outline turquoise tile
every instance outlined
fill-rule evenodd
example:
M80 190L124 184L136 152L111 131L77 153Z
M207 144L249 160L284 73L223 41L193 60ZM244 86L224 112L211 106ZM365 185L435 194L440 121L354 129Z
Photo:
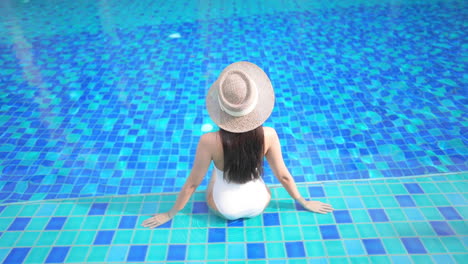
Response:
M34 245L35 243L35 242L41 234L41 232L29 231L31 232L22 232L21 237L16 241L15 246L16 247L30 247Z
M109 251L109 247L105 246L100 246L98 247L94 246L96 247L92 247L89 254L87 258L87 262L94 262L101 263L105 263L108 251Z
M214 244L208 244L207 255L207 260L213 260L226 259L226 244L222 243L218 243Z
M379 199L380 205L381 203L383 207L388 208L395 207L399 207L399 205L394 196L378 196L377 198Z
M334 241L324 241L324 243L327 254L329 257L344 256L346 255L346 252L343 246L342 241L338 240Z
M326 197L339 197L343 196L343 195L340 190L340 188L338 185L332 184L328 184L328 183L323 186L323 187L325 194Z
M275 242L276 241L283 241L283 239L282 230L280 226L274 227L266 227L264 228L264 232L266 240L267 241ZM301 228L304 230L305 227ZM228 233L229 235L229 232Z
M332 205L332 206L335 210L339 209L337 210L343 209L347 209L347 205L344 199L339 197L337 198L328 198L328 203Z
M407 221L407 219L403 210L399 209L385 209L385 211L390 221Z
M105 229L103 230L112 229L118 229L118 228L121 218L120 216L105 216L102 220L99 229Z
M455 253L466 253L466 248L463 244L459 238L455 237L440 237L440 239L445 246L448 250L448 252Z
M81 229L81 225L83 225L84 221L85 221L83 217L68 217L67 220L62 228L64 230L79 230Z
M304 243L307 256L319 257L323 257L328 256L328 251L327 253L325 249L326 245L321 241L305 241Z
M18 216L18 215L23 209L23 205L9 205L0 213L0 217L14 217Z
M245 237L248 239L245 241L250 242L261 242L265 241L265 239L263 231L261 228L246 228L245 231Z
M375 193L372 187L372 186L365 184L358 184L360 185L356 185L356 187L358 191L361 195L362 196L371 196L375 195Z
M75 205L74 204L70 204L67 203L63 204L59 204L54 213L54 216L68 216L73 209Z
M251 218L244 220L245 225L248 227L259 227L263 226L263 222L262 220L263 218L260 214L259 216L252 218ZM225 220L222 220L223 226L222 224L223 228L226 224Z
M116 231L114 235L113 243L114 245L125 244L131 244L131 242L133 235L134 231L132 230L116 230ZM88 236L95 236L95 232L89 232ZM81 235L82 231L80 234Z
M414 263L431 263L432 261L432 260L431 256L425 255L412 255L411 257Z
M434 204L434 205L439 206L447 206L451 205L450 202L446 199L444 195L440 194L433 194L429 195L430 198Z
M390 264L392 263L390 259L388 258L390 257L384 256L369 256L371 263L388 264L386 263Z
M300 211L302 212L298 212L299 224L302 225L315 225L318 223L316 218L316 214L314 214L310 212L304 212Z
M339 257L335 258L330 258L329 261L330 264L342 264L340 263L346 264L350 263L348 258L342 257Z
M0 230L7 230L12 223L13 223L15 218L2 218L0 222ZM27 226L30 226L32 221L31 221L29 225ZM33 220L35 219L30 219Z
M95 239L96 231L80 231L74 243L74 245L91 245Z
M244 242L247 240L246 237L245 229L243 228L228 228L227 231L227 238L228 242Z
M127 258L127 254L129 249L129 246L111 246L109 249L106 260L108 262L125 262Z
M388 186L392 192L393 194L397 195L408 194L408 192L406 188L403 185L399 184L388 184Z
M407 252L403 244L400 239L396 238L384 238L382 239L386 252L389 254L396 254L394 255L403 254L407 254Z
M168 243L171 230L169 229L161 229L157 228L152 230L152 234L151 241L152 244L161 244Z
M371 222L371 220L367 212L368 211L360 210L350 210L350 213L352 217L354 223L367 223Z
M462 253L464 254L453 254L452 256L455 260L456 263L466 263L468 261L468 257L466 253Z
M350 257L349 260L352 264L370 264L370 259L369 261L368 257Z
M409 237L416 236L416 232L413 230L412 226L407 223L403 223L396 222L392 223L396 232L398 233L400 237Z
M82 224L83 228L86 227L86 229L98 229L102 222L104 218L103 216L89 216L85 218L84 219L84 223Z
M438 237L421 237L420 239L427 251L431 253L446 253L447 251L442 242Z
M171 232L169 243L174 244L183 244L187 243L188 239L189 231L188 229L172 229ZM143 233L146 230L142 230Z
M388 195L392 194L392 190L385 184L374 184L370 186L373 188L375 194L380 195Z
M432 201L429 196L430 195L412 195L412 197L416 205L420 207L433 206L434 206L433 202Z
M287 214L283 213L279 214L280 221L281 225L296 225L300 222L299 221L297 214L294 212L292 212Z
M24 262L25 263L45 263L46 259L47 255L48 256L50 249L49 247L32 247L27 257Z
M356 225L354 224L339 224L337 226L342 239L359 238L361 237L356 229Z
M246 257L246 249L245 244L241 243L236 243L234 244L228 244L227 247L228 250L228 254L227 258L231 260L234 259L245 259ZM267 253L268 251L268 244L267 246Z
M466 236L468 236L468 224L464 221L448 221L449 226L450 225L457 235Z
M0 238L0 247L12 247L16 244L15 243L20 237L22 235L21 232L4 232Z
M442 191L440 192L447 193L455 193L459 191L449 182L444 182L446 183L440 183L436 186Z
M23 217L34 216L36 211L39 209L40 205L38 204L29 204L31 205L26 205L22 208L21 212L19 212L18 216Z
M132 237L131 243L132 245L139 244L149 244L151 240L151 237L152 233L147 230L135 230L133 234L133 239ZM189 232L186 230L185 229L186 233L184 234L186 234Z
M287 226L282 228L285 242L286 241L298 241L303 240L302 233L300 227L296 226Z
M173 221L172 226L174 228L184 228L190 225L191 217L191 215L179 214L175 217L174 217L172 221Z
M207 246L205 245L191 245L188 247L187 254L187 260L205 260L206 258L206 250Z
M381 208L381 206L378 199L375 199L375 197L362 197L362 199L364 203L366 208Z
M69 252L66 258L65 262L68 263L85 263L87 257L90 249L92 248L88 246L74 246L72 247L71 247Z
M372 224L356 224L356 229L358 230L358 234L359 232L361 238L371 238L378 237L377 231L375 229Z
M391 223L374 223L375 228L377 231L380 237L394 237L398 236Z
M341 192L342 192L344 196L360 196L360 195L355 186L356 185L342 185L341 188Z
M192 243L207 243L207 229L203 229L191 228L189 232L189 242ZM153 239L154 239L154 235L161 235L159 234L154 233L153 235ZM227 236L227 241L229 238L229 236ZM226 242L230 242L232 241L228 241ZM154 243L154 240L153 241Z
M436 236L436 235L432 227L426 222L412 222L411 224L413 228L416 232L418 236Z
M420 187L423 189L424 193L428 194L439 193L441 192L437 185L433 183L428 182L426 183L419 183Z
M266 251L267 257L271 259L280 258L284 258L286 257L285 248L283 243L267 243L266 246Z
M73 245L73 243L78 234L78 232L76 231L64 231L60 232L55 244L56 245L62 246Z
M328 224L334 224L335 222L335 220L332 213L328 214L318 214L315 216L319 225Z
M445 220L444 218L439 211L435 208L428 207L426 208L419 208L419 209L425 217L426 219L431 221L436 220Z
M304 226L301 228L304 239L305 240L320 240L321 238L320 231L318 227L316 226ZM272 241L268 239L268 234L267 236L267 241Z
M54 245L56 240L59 235L60 232L56 231L43 231L41 235L36 242L36 246L52 246Z
M159 261L164 262L166 261L168 245L149 245L147 252L146 261L149 262ZM205 253L204 249L202 252ZM190 250L190 247L187 249Z

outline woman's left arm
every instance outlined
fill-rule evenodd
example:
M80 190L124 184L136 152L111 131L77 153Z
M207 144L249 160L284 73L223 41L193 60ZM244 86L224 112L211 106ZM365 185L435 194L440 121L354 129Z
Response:
M179 211L183 209L189 200L196 189L202 181L207 172L212 159L211 143L210 134L206 134L201 137L197 147L197 149L194 163L189 176L186 181L178 195L177 199L174 205L170 211L163 213L159 213L148 219L143 222L142 226L150 228L154 228L167 222L173 218L177 213Z

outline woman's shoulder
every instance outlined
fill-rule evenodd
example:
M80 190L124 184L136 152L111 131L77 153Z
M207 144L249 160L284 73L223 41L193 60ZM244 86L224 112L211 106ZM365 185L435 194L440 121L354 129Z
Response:
M272 127L265 127L264 125L263 130L264 128L264 133L265 137L276 137L277 135L277 134L276 130Z

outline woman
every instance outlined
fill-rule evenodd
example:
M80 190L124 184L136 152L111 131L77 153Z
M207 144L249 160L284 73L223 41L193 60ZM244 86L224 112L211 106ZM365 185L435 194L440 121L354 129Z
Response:
M330 205L317 201L307 201L300 195L293 178L286 167L282 156L280 142L276 132L273 128L261 126L270 115L273 109L275 98L271 82L265 72L257 66L248 62L237 62L228 66L209 90L206 99L206 104L210 117L220 127L220 131L204 134L199 141L193 166L190 174L179 194L174 206L169 212L157 214L143 222L144 227L153 228L165 223L174 217L186 204L206 174L212 161L215 165L206 195L208 205L217 215L231 220L241 218L254 217L262 213L271 199L270 191L262 180L263 166L263 158L266 158L275 175L293 199L297 201L305 208L310 211L324 214L334 210Z

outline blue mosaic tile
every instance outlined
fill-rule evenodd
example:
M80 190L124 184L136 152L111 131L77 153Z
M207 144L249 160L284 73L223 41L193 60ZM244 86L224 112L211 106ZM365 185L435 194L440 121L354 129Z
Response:
M438 209L442 214L446 220L462 220L462 218L458 213L453 207L438 207Z
M226 229L224 228L210 228L208 231L208 241L209 243L224 242L226 241Z
M70 247L53 247L50 252L46 259L45 263L63 263L70 249Z
M247 255L248 259L262 259L266 257L265 251L265 247L263 243L247 243Z
M286 242L285 245L287 253L287 257L290 258L299 258L304 257L306 256L303 242Z
M455 235L454 231L453 231L447 223L448 222L438 221L431 221L430 223L435 232L440 236L444 236Z
M374 222L388 222L389 220L384 210L382 209L368 209L369 214Z
M426 254L427 252L424 246L421 242L419 238L413 238L409 237L407 238L401 238L402 241L405 247L409 254Z
M122 216L118 227L120 229L132 229L135 227L137 219L137 216Z
M13 221L8 229L8 231L17 231L24 230L30 222L31 218L15 218L15 220Z
M340 237L339 233L335 225L323 225L319 226L321 234L323 239L339 239Z
M386 254L386 252L384 248L380 239L364 239L362 240L366 250L369 255L384 254Z
M134 246L130 246L129 251L127 258L127 261L130 262L141 262L145 261L147 252L148 246L138 245L132 245Z
M66 217L52 217L45 228L45 230L61 230L64 224L67 219Z
M111 244L115 231L99 231L96 236L95 240L94 241L94 245L107 245Z
M396 198L401 207L412 207L416 206L411 196L407 195L397 195Z
M263 224L266 226L275 226L280 225L280 221L279 216L277 213L264 213L262 217L263 217Z
M352 223L352 220L349 214L349 211L347 210L336 210L332 212L335 218L336 223Z
M15 248L10 251L10 252L3 262L3 263L8 264L13 264L22 263L29 252L31 248Z
M185 260L186 252L186 245L170 245L168 251L167 259L168 261L177 260Z

